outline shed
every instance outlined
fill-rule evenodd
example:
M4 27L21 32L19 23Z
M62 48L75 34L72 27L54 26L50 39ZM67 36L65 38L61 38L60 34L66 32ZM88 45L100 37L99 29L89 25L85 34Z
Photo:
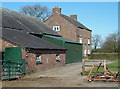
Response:
M62 47L66 48L67 49L66 54L66 64L78 62L81 62L82 60L82 44L79 43L65 38L57 36L45 35L43 35L42 38L43 39L53 43Z

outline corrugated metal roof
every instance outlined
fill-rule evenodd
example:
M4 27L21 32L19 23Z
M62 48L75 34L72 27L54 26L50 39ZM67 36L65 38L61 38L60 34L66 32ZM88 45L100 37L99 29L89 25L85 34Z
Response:
M4 28L0 27L0 30L2 30L2 38L11 43L15 44L19 46L30 48L39 49L49 49L60 50L64 50L66 49L59 46L53 44L47 41L37 37L23 32L18 30L14 30L9 28Z
M53 38L59 40L63 41L65 43L70 43L77 44L81 44L81 43L71 40L70 40L66 38L56 36L44 35L44 36Z
M49 28L49 27L44 24L38 19L32 16L29 16L21 14L17 12L2 8L0 8L0 15L2 12L2 24L0 24L0 26L7 28L11 28L17 30L21 30L25 32L41 34L45 33L48 34L59 35L54 31Z
M72 18L65 15L61 14L61 16L71 23L79 28L86 29L86 30L90 30L91 32L91 30L84 26L84 25L77 21Z

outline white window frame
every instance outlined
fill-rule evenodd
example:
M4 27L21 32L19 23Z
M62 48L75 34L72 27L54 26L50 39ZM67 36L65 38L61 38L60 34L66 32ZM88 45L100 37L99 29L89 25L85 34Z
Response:
M60 31L60 26L53 26L53 30L57 32Z
M85 56L87 54L87 50L85 48L84 52Z
M84 49L84 57L88 56L87 55L87 51L88 50Z
M91 54L90 50L88 50L88 54Z
M79 43L82 43L82 37L79 37Z
M61 61L60 56L61 55L56 55L56 61Z
M41 55L36 55L36 62L41 62Z
M88 44L90 44L90 38L88 38Z

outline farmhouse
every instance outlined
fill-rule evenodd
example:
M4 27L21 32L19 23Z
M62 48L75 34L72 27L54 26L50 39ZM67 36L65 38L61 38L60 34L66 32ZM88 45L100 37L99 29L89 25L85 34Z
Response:
M21 63L23 64L23 61L25 61L25 72L30 74L31 73L37 72L48 68L54 68L52 67L62 66L69 63L81 62L82 60L82 44L78 42L77 42L64 38L56 32L52 30L48 26L44 24L38 19L34 17L25 15L22 14L17 12L2 8L0 8L0 14L2 14L1 18L0 19L1 20L0 25L0 31L2 31L2 35L0 35L0 45L2 45L2 48L0 49L2 54L2 58L0 59L4 60L3 62L7 60L11 62L6 62L2 64L4 65L5 63L6 68L4 68L4 71L7 71L7 78L9 78L9 75L16 74L17 73L9 72L9 70L18 71L17 72L19 76L20 75L18 72L22 70L17 67L19 66L21 69L21 65L23 69L24 65L22 66ZM14 64L7 64L6 66L6 63L12 63ZM11 67L12 68L8 69L10 66L11 65ZM15 69L17 68L19 69L17 70Z
M91 54L91 49L92 51L91 44L92 31L79 22L77 20L77 15L71 15L70 17L63 14L62 15L61 10L63 9L56 7L52 9L52 16L48 18L45 22L45 24L46 24L53 30L62 36L62 37L67 38L71 40L76 41L83 44L83 56L85 56L85 57Z

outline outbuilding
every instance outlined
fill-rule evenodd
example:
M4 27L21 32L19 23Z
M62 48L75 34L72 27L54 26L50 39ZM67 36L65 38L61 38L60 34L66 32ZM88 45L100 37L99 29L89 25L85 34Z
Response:
M59 36L53 36L47 35L43 35L42 38L43 39L53 43L59 46L63 47L67 49L66 52L66 64L78 62L81 62L82 60L82 44L75 41L70 40Z
M26 63L27 68L26 66L27 73L32 73L40 71L45 69L54 67L61 66L65 65L65 55L66 49L62 47L58 46L54 44L30 34L31 33L38 33L42 35L44 34L59 35L55 32L48 29L51 29L44 24L38 19L34 17L30 16L28 16L21 14L17 12L2 8L0 8L0 14L2 14L2 16L0 19L0 30L2 33L2 35L0 35L0 45L2 45L2 52L0 53L4 53L6 48L13 47L9 49L13 49L16 47L21 47L22 51L22 55L20 54L22 56L21 58L26 60L27 64ZM4 61L4 54L2 58ZM13 53L15 53L16 52L11 52ZM12 54L12 55L16 56L13 54ZM16 60L18 59L13 59ZM10 52L12 51L8 51Z

